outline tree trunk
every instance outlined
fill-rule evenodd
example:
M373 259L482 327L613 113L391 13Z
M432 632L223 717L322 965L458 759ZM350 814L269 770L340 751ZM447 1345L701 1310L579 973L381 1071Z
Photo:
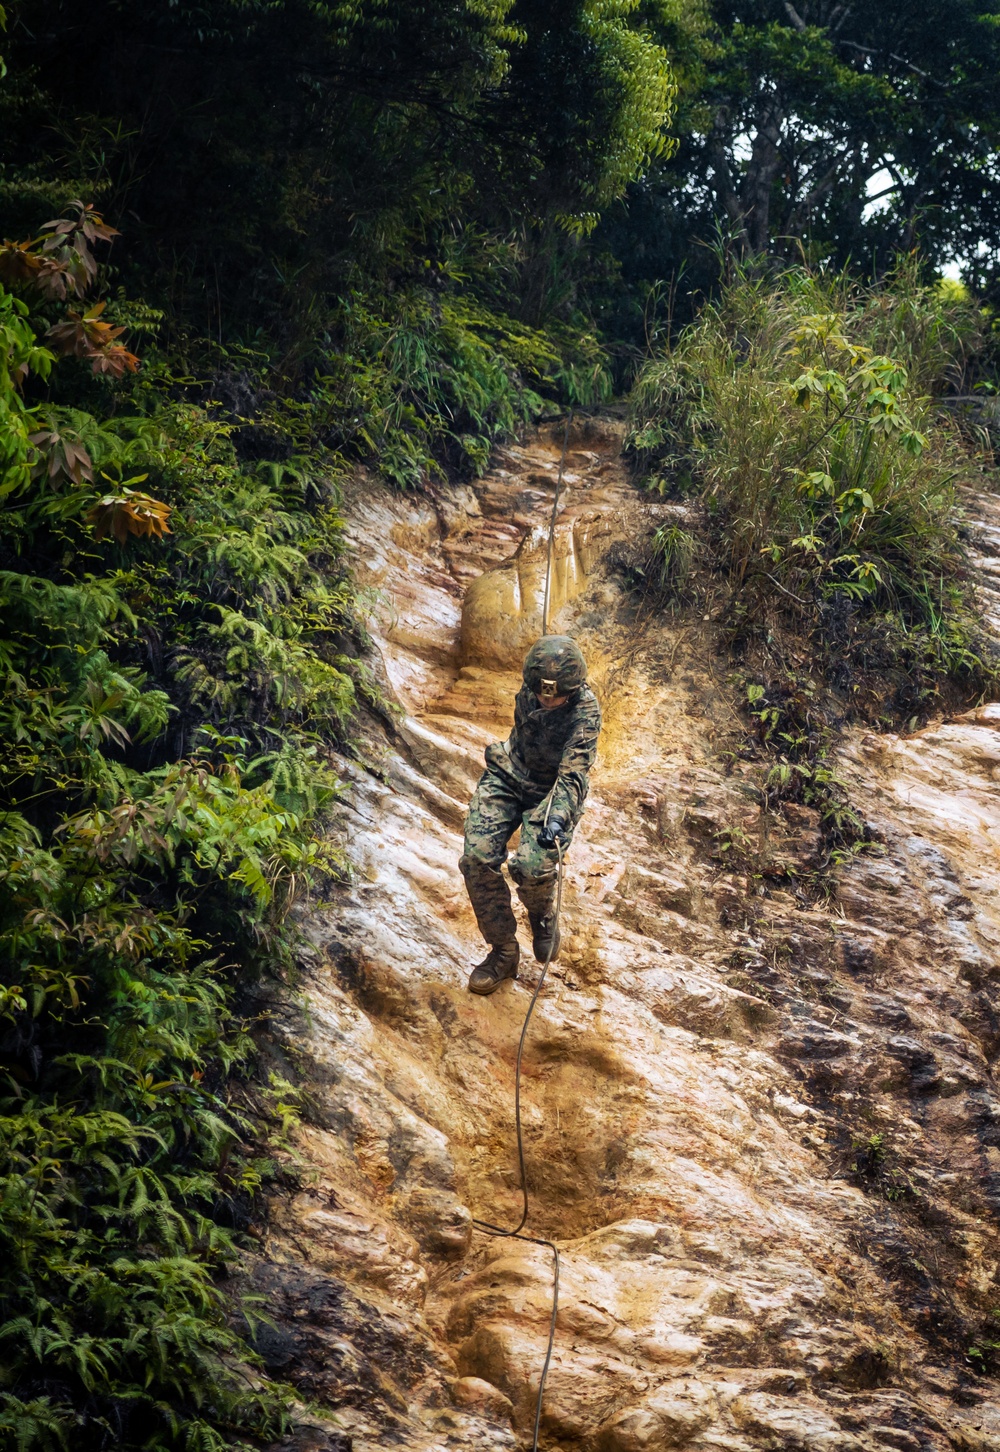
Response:
M718 202L728 217L739 229L739 240L744 250L749 244L746 229L744 213L733 179L727 148L729 125L729 114L722 108L716 115L707 144L707 154L714 173L714 184Z
M785 116L780 96L775 93L764 111L753 144L750 162L742 189L742 208L750 251L762 254L768 250L770 242L770 210L773 182L782 163L780 147Z

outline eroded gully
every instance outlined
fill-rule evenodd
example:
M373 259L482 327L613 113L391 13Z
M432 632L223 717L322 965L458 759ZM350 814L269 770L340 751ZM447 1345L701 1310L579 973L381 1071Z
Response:
M817 815L801 807L763 817L752 785L723 755L741 732L708 621L643 628L612 567L616 539L679 506L647 504L627 482L614 419L575 423L557 532L553 628L572 632L586 652L606 720L588 808L569 859L563 952L536 1012L525 1063L524 1102L533 1232L559 1240L564 1267L559 1323L543 1418L543 1445L603 1452L1000 1448L1000 1411L967 1345L997 1303L1000 1107L991 1069L1000 1041L995 1001L1000 933L1000 707L987 707L905 738L857 734L846 741L840 768L885 847L845 868L828 903L756 888L719 857L720 832L807 867L818 851ZM274 1196L265 1253L247 1271L274 1324L258 1333L266 1363L314 1405L293 1445L299 1449L512 1449L529 1436L550 1308L551 1262L545 1250L473 1234L471 1214L513 1224L519 1209L512 1109L514 1054L535 968L484 1001L466 993L466 973L483 953L457 868L464 812L488 742L507 735L520 658L539 630L545 537L563 431L555 424L505 452L478 485L401 498L371 479L358 480L347 502L359 583L370 591L373 664L401 711L363 724L339 811L349 844L352 881L305 911L301 980L271 1003L274 1063L305 1086L298 1190ZM981 500L980 561L988 587L1000 510Z

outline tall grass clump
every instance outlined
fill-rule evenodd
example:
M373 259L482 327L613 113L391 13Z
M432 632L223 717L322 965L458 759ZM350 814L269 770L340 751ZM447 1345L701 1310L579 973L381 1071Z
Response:
M628 441L652 486L664 493L696 494L703 504L716 560L730 587L734 641L764 643L783 628L811 632L833 684L856 689L864 674L919 677L925 684L947 676L977 687L995 670L977 633L962 549L959 488L963 480L983 480L984 465L935 401L961 375L966 357L977 347L980 324L975 307L920 285L915 266L907 264L882 288L859 288L843 276L819 276L800 268L770 278L739 268L669 351L645 365L633 390Z

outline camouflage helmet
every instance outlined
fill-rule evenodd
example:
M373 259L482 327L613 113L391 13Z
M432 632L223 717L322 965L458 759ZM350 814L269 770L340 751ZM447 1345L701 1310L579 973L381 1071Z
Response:
M546 635L537 640L529 651L524 661L523 676L526 685L539 697L567 696L585 683L587 675L586 663L580 649L570 637L563 635Z

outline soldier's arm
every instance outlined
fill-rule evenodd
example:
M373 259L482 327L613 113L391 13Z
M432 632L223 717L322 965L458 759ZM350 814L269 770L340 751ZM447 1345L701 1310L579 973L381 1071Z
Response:
M534 702L534 697L528 692L526 687L521 687L515 696L514 715L513 725L506 741L501 743L509 754L516 742L519 731Z
M531 711L537 708L537 702L534 696L526 686L522 686L515 695L514 726L515 731L523 725L524 721Z
M576 823L582 812L588 788L589 772L595 759L601 723L601 711L596 698L590 692L576 707L576 720L564 747L556 780L553 790L549 815L562 817L572 824Z

